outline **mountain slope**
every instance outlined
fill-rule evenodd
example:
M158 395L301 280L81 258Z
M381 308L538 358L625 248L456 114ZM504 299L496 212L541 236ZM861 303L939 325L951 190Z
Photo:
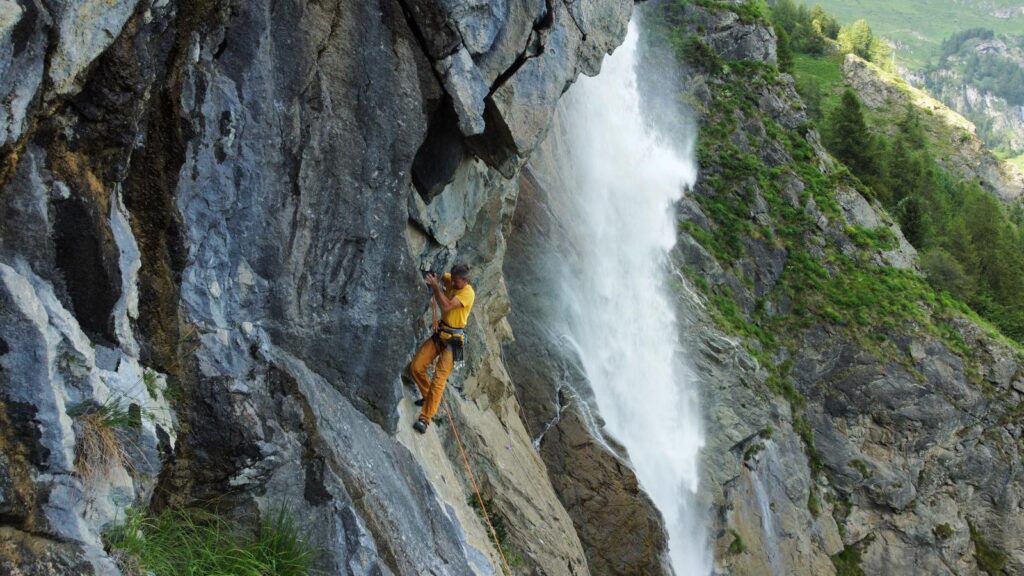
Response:
M897 47L896 58L901 65L914 69L920 68L932 61L940 54L943 40L959 32L973 28L987 28L1003 33L1019 33L1024 27L1024 8L1018 0L969 0L964 2L947 0L856 0L852 2L837 0L822 0L808 3L818 4L837 17L843 25L865 18L876 33L894 42Z
M868 191L825 151L789 76L778 73L763 46L736 53L716 49L712 39L751 25L768 28L765 16L746 10L730 15L726 3L661 2L656 27L693 71L687 96L701 119L701 179L681 208L677 263L692 290L680 285L679 302L703 382L709 436L706 460L718 565L724 574L981 574L999 563L1011 573L1024 571L1024 543L1019 536L1024 518L1018 504L1024 485L1019 414L1024 386L1024 358L1021 349L982 324L966 307L932 290L917 271L915 253L884 209L864 196Z
M942 55L922 72L924 83L928 90L973 121L978 127L980 135L990 147L1007 157L1024 155L1024 36L994 35L991 30L973 29L956 35L944 41Z

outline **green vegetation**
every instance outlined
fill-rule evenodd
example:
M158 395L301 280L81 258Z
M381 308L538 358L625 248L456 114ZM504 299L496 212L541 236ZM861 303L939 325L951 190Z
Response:
M1020 64L1024 56L1024 36L998 35L990 28L974 28L952 35L943 42L939 56L924 69L925 86L934 94L959 94L965 84L983 93L990 93L1005 100L1007 105L991 104L997 108L1003 108L1002 113L1012 115L1014 111L1004 108L1024 105L1024 67ZM1010 129L996 126L994 117L984 110L969 109L963 111L966 117L975 124L979 137L998 154L1004 157L1011 157L1024 152L1020 145L1020 136ZM1009 56L1001 50L979 49L982 45L994 43L1005 46Z
M740 534L735 529L730 529L730 533L733 538L727 550L731 554L740 554L746 551L747 548Z
M851 89L847 88L843 93L839 105L829 112L825 142L834 156L840 159L856 174L877 175L879 171L879 163L877 159L878 146L875 139L868 130L859 99Z
M148 394L151 399L156 399L158 390L157 387L157 373L153 370L146 368L143 373L142 380Z
M790 402L794 430L802 439L811 469L819 473L824 467L805 408L806 400L791 380L785 350L800 345L805 330L822 325L859 343L868 353L909 366L910 360L892 342L896 334L924 331L945 342L951 349L966 355L967 347L951 320L965 316L978 321L977 315L957 298L976 304L970 297L992 292L982 288L988 273L963 261L963 254L991 250L993 241L980 242L981 236L1019 242L1006 226L973 238L967 219L984 228L971 203L992 199L975 185L957 181L937 168L930 144L942 137L929 132L931 124L901 110L885 119L887 130L880 129L882 117L865 112L854 93L845 91L839 51L829 52L839 34L822 11L776 4L771 13L773 23L782 9L792 24L779 27L793 52L792 66L798 89L807 101L811 122L797 129L784 128L760 111L759 95L779 81L779 70L760 62L720 60L699 38L697 23L686 22L685 0L660 4L648 13L652 31L673 46L678 57L705 73L712 100L701 105L704 112L698 144L701 183L692 196L710 222L705 228L688 221L679 225L744 286L755 284L738 263L748 257L752 246L785 251L785 264L771 291L750 301L750 293L739 295L735 284L698 278L693 283L706 296L713 319L725 332L743 337L747 350L768 370L767 389ZM883 203L919 244L928 275L879 264L879 254L897 247L896 237L886 226L870 229L850 225L834 230L844 219L835 190L852 188ZM822 171L808 137L815 127L842 163L833 170ZM858 574L860 548L852 547L832 559L842 574ZM756 149L781 145L789 158L769 164ZM1009 332L1007 314L987 316ZM818 55L808 35L815 35L826 48ZM821 512L817 496L812 494L807 508ZM959 219L964 223L965 234L950 233ZM765 137L760 139L750 123L763 125ZM930 256L930 248L942 248L949 256ZM989 213L988 223L1012 222ZM988 302L1010 307L1010 300L993 298ZM768 220L752 217L755 210L768 212ZM965 356L967 373L975 373L969 356ZM757 452L754 444L743 454L746 459ZM784 51L780 66L786 69L789 58ZM871 470L863 463L861 474L867 479ZM796 176L803 187L790 186Z
M494 530L493 535L488 528L488 535L493 545L501 551L510 567L515 568L523 565L523 558L520 552L511 544L505 519L496 509L491 499L483 497L483 503L487 513L475 495L470 495L466 501L469 506L485 524L489 521Z
M1002 574L1008 559L1006 553L989 543L981 533L977 529L973 523L969 523L969 528L971 540L975 547L975 557L978 567L983 571L990 576L998 576Z
M119 562L125 574L139 575L151 573L160 576L194 575L273 576L297 576L309 574L314 558L314 550L292 517L283 510L273 513L259 524L255 531L248 531L214 514L197 510L169 509L155 516L138 509L129 509L124 522L106 535L106 547Z
M854 459L850 461L850 465L858 472L863 480L869 479L872 475L871 469L869 467L866 462L860 459Z
M1018 33L1024 29L1024 16L1011 10L1020 6L1019 0L991 0L984 2L952 2L948 0L859 0L855 2L840 0L814 0L826 10L837 17L842 23L849 23L859 19L865 19L877 34L898 43L897 58L899 64L913 68L923 67L940 53L943 40L965 29L981 27L991 29L1000 33Z
M869 542L862 541L853 545L845 547L843 551L831 557L832 563L836 570L836 576L865 576L862 566L862 552Z
M809 9L803 4L798 5L792 0L778 0L771 8L771 22L779 36L778 46L780 58L780 70L789 71L783 64L782 54L792 51L810 55L821 56L838 51L842 54L853 53L884 68L891 68L891 50L883 40L875 36L867 22L860 19L847 26L839 26L836 20L819 6Z
M790 40L788 35L785 30L781 28L777 30L777 62L778 68L781 72L792 73L794 64L794 55L790 45Z
M765 445L759 442L754 442L747 447L743 454L742 459L745 461L751 459L765 449Z
M749 23L764 23L768 21L769 10L765 0L745 0L742 2L734 2L722 0L677 0L677 4L682 5L686 3L692 3L713 10L727 10L736 14L742 22Z
M992 30L979 28L965 31L949 38L943 43L941 56L937 67L947 67L954 56L959 60L957 67L961 73L964 82L982 91L990 92L1004 99L1012 106L1024 105L1024 71L1020 64L1000 54L988 51L980 52L975 49L982 42L991 40L996 36ZM1024 48L1024 37L1006 37L1005 41L1011 44L1019 44Z
M137 414L133 415L132 411L121 406L121 404L115 397L111 397L103 404L98 404L90 401L81 403L71 407L67 411L68 416L75 420L91 419L104 428L112 430L127 430L137 428L142 424Z
M951 157L957 145L951 129L923 117L914 107L901 111L866 113L853 92L844 86L839 60L834 56L817 57L809 54L797 54L793 67L799 93L807 100L809 116L820 125L827 148L864 185L863 192L878 199L898 221L905 236L921 255L920 264L931 287L969 305L974 311L1017 342L1024 342L1024 300L1019 297L1024 289L1024 219L1018 219L976 183L964 181L941 168L937 159ZM880 247L875 240L854 232L850 238L861 248ZM950 40L950 51L974 37L972 32ZM920 290L915 290L922 296L934 301ZM913 289L913 278L905 279Z
M95 480L103 477L119 467L130 468L131 464L119 434L136 429L141 425L141 412L123 408L113 396L103 405L92 402L84 402L68 409L67 414L74 420L76 433L75 452L75 470L88 486Z
M794 58L793 74L797 83L796 87L807 107L808 114L811 118L818 119L823 117L824 111L834 109L838 104L844 81L841 69L841 55L837 54L820 57L804 54L797 54Z
M918 112L912 106L905 113L894 136L870 130L854 93L847 90L837 108L828 114L825 123L826 143L833 154L847 165L853 174L866 184L898 220L907 239L921 254L921 266L932 286L964 302L1014 340L1024 342L1024 273L1024 232L1005 207L976 183L960 180L941 168L932 152Z
M892 54L891 50L883 40L875 36L866 20L860 19L847 26L843 26L840 30L837 40L843 53L852 53L866 60L874 62L887 69L893 69L891 58Z
M821 504L816 492L816 489L812 486L809 492L807 507L812 516L818 518L821 512Z
M954 535L954 531L952 527L947 523L936 525L933 529L933 533L938 540L947 540Z
M821 55L830 50L831 41L836 41L840 31L840 27L834 19L818 6L810 10L804 4L798 5L791 0L781 0L774 3L771 9L771 21L777 31L784 31L789 38L791 49L798 52Z

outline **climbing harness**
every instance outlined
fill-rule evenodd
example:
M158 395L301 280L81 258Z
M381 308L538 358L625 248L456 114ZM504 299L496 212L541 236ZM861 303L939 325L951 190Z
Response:
M449 347L452 349L454 368L456 370L464 364L463 359L463 351L467 338L466 334L464 329L454 328L441 321L439 326L435 331L433 337L437 346L442 351ZM448 338L444 338L442 334L447 334Z

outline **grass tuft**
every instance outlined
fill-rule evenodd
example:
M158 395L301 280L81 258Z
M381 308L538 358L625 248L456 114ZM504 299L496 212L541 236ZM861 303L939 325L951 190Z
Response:
M747 550L747 548L740 534L735 529L730 529L730 532L733 538L728 547L728 552L731 554L741 554Z
M264 518L253 533L214 514L196 509L168 509L157 515L151 515L140 509L128 509L124 522L106 535L107 548L128 576L148 574L159 576L195 575L270 576L303 576L310 573L315 553L306 536L289 513L281 509Z
M979 568L987 574L991 576L997 576L1002 574L1008 560L1007 554L990 543L981 533L973 523L969 523L970 538L975 547L975 559Z
M87 402L77 405L68 410L68 414L76 424L77 437L75 455L75 468L80 477L88 484L92 481L105 477L120 466L131 471L131 463L123 443L118 436L118 432L136 429L140 424L139 420L112 399L102 405Z
M483 498L487 513L486 519L479 501L473 494L467 498L467 503L470 507L480 518L483 523L489 520L494 529L494 535L487 529L488 537L494 546L500 549L510 567L517 567L523 565L523 558L521 554L511 543L504 517L496 509L491 499Z
M955 532L949 523L941 523L943 524L936 525L933 529L933 533L937 539L942 541L947 540L953 536Z
M157 399L157 394L158 390L157 383L157 372L147 368L143 373L142 380L148 394L151 399Z

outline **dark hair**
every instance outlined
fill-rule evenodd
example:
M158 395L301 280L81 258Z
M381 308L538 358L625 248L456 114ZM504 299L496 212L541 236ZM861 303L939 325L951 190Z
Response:
M470 267L465 264L456 264L451 270L451 275L454 277L460 277L468 280L470 273Z

